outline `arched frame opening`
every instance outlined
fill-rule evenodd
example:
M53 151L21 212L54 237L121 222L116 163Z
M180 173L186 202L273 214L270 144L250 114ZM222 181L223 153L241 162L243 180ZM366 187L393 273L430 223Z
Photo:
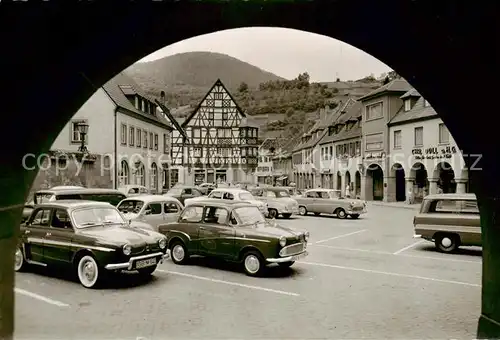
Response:
M384 198L384 174L382 169L380 165L376 164L372 164L367 167L366 172L365 194L366 200L382 201Z
M389 187L388 192L389 190L389 195L393 197L396 202L402 202L406 201L407 191L405 177L405 171L403 166L399 163L392 164L391 171L390 182L388 183Z

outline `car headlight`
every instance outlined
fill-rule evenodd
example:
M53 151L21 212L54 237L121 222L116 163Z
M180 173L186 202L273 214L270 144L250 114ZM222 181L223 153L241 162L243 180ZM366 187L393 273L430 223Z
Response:
M283 235L281 238L280 236L279 242L282 247L284 247L286 244L286 239Z
M309 232L305 232L304 235L304 240L307 242L309 238L310 235Z
M131 245L127 244L123 246L123 253L128 256L129 255L131 254L132 250L132 249Z
M161 238L163 239L160 239L158 243L160 248L161 250L162 248L162 250L166 248L167 244L167 242L166 238Z

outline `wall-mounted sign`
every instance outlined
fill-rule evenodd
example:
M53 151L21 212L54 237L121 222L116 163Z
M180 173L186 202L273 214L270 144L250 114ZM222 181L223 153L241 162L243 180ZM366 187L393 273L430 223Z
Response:
M372 152L370 153L366 153L364 158L367 159L383 159L385 156L385 152Z
M331 171L331 169L321 169L321 173L330 173Z
M412 150L412 154L414 155L416 160L431 159L447 159L452 158L453 154L457 153L457 146L447 146L445 147L439 147L421 148L417 148Z

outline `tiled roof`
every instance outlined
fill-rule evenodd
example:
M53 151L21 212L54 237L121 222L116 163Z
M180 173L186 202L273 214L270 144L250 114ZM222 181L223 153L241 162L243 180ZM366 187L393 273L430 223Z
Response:
M387 84L380 87L360 98L357 100L363 101L375 97L382 95L388 92L400 92L404 93L410 90L411 86L406 80L402 79L395 79L393 80Z
M150 96L146 95L137 83L133 79L121 72L102 86L104 90L109 96L115 104L117 106L130 112L135 114L148 121L153 121L171 129L171 125L169 121L162 116L149 114L138 110L135 107L126 96L125 93L137 94L153 102L155 101Z
M428 118L434 118L438 117L438 116L434 109L430 106L424 106L425 100L424 98L420 96L413 106L410 111L405 111L403 106L387 125L395 125L402 124L406 122Z
M349 97L348 96L347 100L337 106L333 113L328 114L324 122L321 121L322 127L319 136L316 132L308 141L304 143L300 143L295 147L293 151L296 152L304 149L313 147L318 144L327 133L328 131L328 126L332 126L339 118L349 107L355 103L355 100ZM319 121L315 125L315 126L320 123ZM314 131L314 127L310 130Z
M421 95L419 93L416 89L412 88L399 98L403 99L411 97L421 97Z
M319 143L322 144L328 143L341 140L353 138L361 136L361 126L356 125L348 131L346 131L344 126L338 134L330 135L326 134ZM340 116L336 122L336 124L343 124L349 121L358 121L362 116L362 110L363 106L361 102L355 102L345 113Z

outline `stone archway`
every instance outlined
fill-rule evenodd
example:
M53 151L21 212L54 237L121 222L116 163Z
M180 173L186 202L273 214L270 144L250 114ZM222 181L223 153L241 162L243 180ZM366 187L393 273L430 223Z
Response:
M337 171L336 180L336 189L338 190L342 190L342 177L340 171Z
M395 200L397 202L402 202L406 201L406 190L405 175L405 171L401 163L394 163L391 168L391 179L388 184L389 188L388 189L391 200Z
M366 171L366 199L371 200L380 201L384 199L384 182L383 178L384 176L382 168L377 164L371 164Z
M355 176L355 197L357 198L361 196L361 175L359 171L356 171Z
M412 193L413 195L412 200L414 203L418 203L422 201L423 197L429 194L429 183L427 171L423 163L417 162L412 165L410 172L410 179L413 180Z
M433 173L433 178L437 180L437 193L456 193L456 186L455 175L453 167L447 162L439 162L436 166Z
M346 171L345 176L345 187L346 193L345 191L345 196L351 197L354 195L353 191L353 187L352 182L351 175L349 171ZM347 186L350 189L348 190L347 191Z

